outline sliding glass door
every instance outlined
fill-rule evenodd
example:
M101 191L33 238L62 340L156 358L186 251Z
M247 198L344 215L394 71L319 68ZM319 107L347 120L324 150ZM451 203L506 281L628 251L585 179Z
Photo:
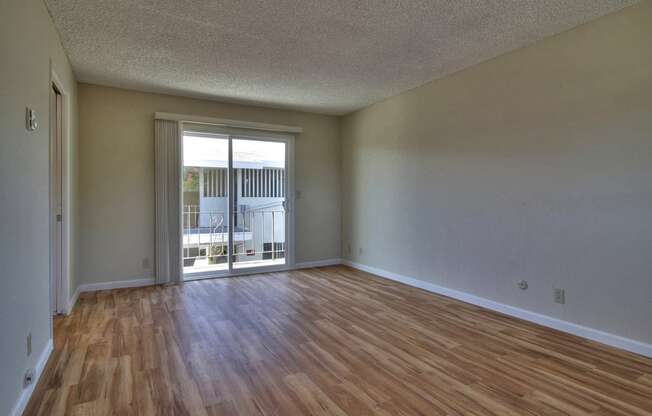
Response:
M229 136L196 134L188 133L183 136L183 178L182 182L183 194L183 260L184 274L198 274L229 270L228 257L229 233L229 218L228 203L230 195L228 186L229 144Z
M183 146L183 176L182 180L183 208L183 262L185 279L226 276L255 271L262 271L283 268L289 264L291 245L288 237L290 227L288 203L291 192L291 178L289 173L290 137L270 134L259 134L248 132L232 132L212 127L193 126L184 129Z
M232 143L233 176L234 182L232 218L233 230L233 267L237 269L285 264L286 218L286 188L285 184L286 164L286 142L268 141L233 138Z

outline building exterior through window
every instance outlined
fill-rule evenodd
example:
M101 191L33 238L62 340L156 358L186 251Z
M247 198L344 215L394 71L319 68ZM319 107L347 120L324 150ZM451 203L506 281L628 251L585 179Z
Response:
M234 268L244 264L259 265L281 263L285 256L285 214L284 205L286 190L285 153L264 143L237 143L242 150L236 153L236 144L234 140L234 149L232 177L234 193L233 200L235 208L229 217L228 140L211 138L184 136L183 208L183 258L184 272L188 273L227 269L229 226L233 225L233 258Z

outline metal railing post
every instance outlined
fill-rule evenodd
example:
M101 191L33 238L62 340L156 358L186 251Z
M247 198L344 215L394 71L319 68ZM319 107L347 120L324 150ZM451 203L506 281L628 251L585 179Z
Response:
M275 245L274 239L275 241L275 211L272 210L271 212L272 216L272 240L271 244L272 250L272 260L275 260L276 256Z

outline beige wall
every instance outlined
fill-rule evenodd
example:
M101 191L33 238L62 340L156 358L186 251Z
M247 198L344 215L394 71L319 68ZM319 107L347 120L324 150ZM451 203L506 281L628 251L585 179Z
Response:
M7 414L21 392L24 370L33 366L50 337L48 254L48 96L51 63L71 96L70 214L72 291L80 284L149 277L154 271L141 268L144 257L154 263L153 112L162 111L301 126L305 131L296 141L297 188L303 195L297 202L297 262L340 257L340 248L351 260L646 342L652 342L652 276L652 47L652 6L649 1L398 96L341 119L319 115L228 104L85 85L77 87L57 35L41 0L0 1L0 261L3 285L0 300L2 386L0 390L0 414ZM24 130L24 110L28 104L38 110L41 127L35 133ZM567 305L552 303L552 287L566 288ZM25 338L30 331L33 336L33 355L26 357ZM518 279L528 279L531 288L523 293L514 286ZM79 91L79 140L77 144L77 96Z
M405 93L343 118L342 128L343 255L358 262L648 343L652 342L652 98L652 3L647 2ZM566 305L553 303L553 286L566 289ZM529 281L530 289L521 292L514 283L521 278Z
M79 89L80 115L80 173L81 221L79 274L81 283L92 283L151 277L154 271L142 269L142 259L146 258L154 265L154 186L153 116L156 111L300 126L305 131L297 137L295 147L296 189L301 192L301 198L296 201L296 262L303 262L340 257L340 229L339 126L337 117L229 104L80 84Z
M71 148L76 149L77 106L76 101L76 85L69 64L44 4L39 0L3 0L0 5L0 271L2 286L0 293L0 331L2 338L0 345L0 414L8 415L23 389L23 375L28 368L34 367L51 336L49 288L49 114L50 65L56 71L71 99ZM32 106L37 112L40 126L37 131L29 132L25 129L25 106ZM71 189L71 217L75 218L75 188L76 156L73 151L73 157L68 161L71 174L68 185ZM31 356L26 355L26 336L31 332L33 339L33 350ZM74 236L76 231L74 221L67 224ZM74 256L70 261L74 279Z

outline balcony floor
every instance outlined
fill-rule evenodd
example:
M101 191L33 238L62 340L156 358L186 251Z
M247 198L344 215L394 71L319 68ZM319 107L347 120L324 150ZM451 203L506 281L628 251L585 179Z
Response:
M188 280L193 278L192 275L202 274L212 272L224 272L228 270L228 263L212 264L208 264L208 259L195 259L195 265L188 267L184 267L184 278ZM233 262L233 268L237 270L258 267L273 266L284 265L286 262L285 258L278 258L280 259L253 260Z

